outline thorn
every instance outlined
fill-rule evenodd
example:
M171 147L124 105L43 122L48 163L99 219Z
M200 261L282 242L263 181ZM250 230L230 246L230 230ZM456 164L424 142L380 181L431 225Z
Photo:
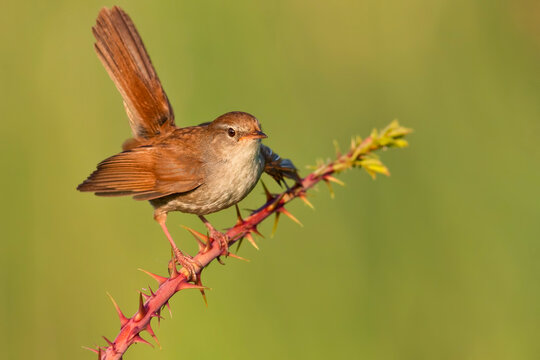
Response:
M129 320L130 319L126 318L120 309L118 305L112 296L107 292L107 294L113 303L114 306L117 312L119 319L120 319L121 327L123 327Z
M99 353L97 349L92 348L84 346L81 346L83 349L88 350L95 353L99 355Z
M150 286L148 286L149 292L150 290L151 297L155 297L155 293L153 291Z
M251 233L247 232L249 233L246 233L245 238L250 242L252 246L258 250L259 250L259 248L253 238L251 234Z
M277 229L278 221L279 223L280 212L276 212L275 214L275 218L273 227L271 235L272 239L273 238Z
M303 224L295 217L288 211L283 207L279 209L279 213L280 212L287 216L292 220L302 227L303 227Z
M159 347L161 350L162 348L159 341L152 328L150 324L151 323L148 323L145 328L145 329L151 336Z
M250 230L250 232L252 232L263 238L264 238L264 234L263 236L258 230L256 225L254 225Z
M199 251L204 250L207 246L209 242L207 236L190 228L183 225L181 225L181 226L192 234L195 238L197 242L199 247Z
M335 198L335 194L332 187L330 182L327 179L323 178L323 180L326 184L328 188L330 193L330 197L333 199Z
M345 183L342 181L330 175L326 175L324 178L327 180L331 181L338 184L342 186L345 186Z
M139 321L145 317L147 313L147 311L145 307L143 297L141 292L139 292L140 296L139 297L139 308L137 313L134 318L135 321Z
M154 279L161 285L169 279L165 277L163 277L145 270L140 268L138 268L138 270L143 272L148 275Z
M197 289L210 290L210 288L201 285L188 283L187 281L183 281L177 286L176 291L179 291L187 289Z
M152 317L156 317L158 320L158 325L160 325L160 321L163 319L164 320L163 316L161 316L161 308L160 308L151 315Z
M205 303L206 307L208 307L208 304L204 289L200 289L200 292L203 298L203 300ZM203 287L200 275L197 280L197 285Z
M235 203L235 207L237 216L237 221L236 226L240 225L244 223L244 221L241 215L240 210L237 203L236 205Z
M141 343L146 344L154 348L154 345L149 342L141 337L141 336L137 334L133 338L133 342L136 343Z
M142 296L143 296L145 300L147 300L152 296L150 295L149 295L141 291L139 291ZM144 288L143 289L144 291Z
M243 238L240 238L237 243L237 251L236 249L237 253L238 253L243 242Z
M168 308L171 319L173 315L172 316L172 312L171 307L169 302L167 301L165 304L166 307Z
M312 209L315 209L313 205L311 203L307 198L305 194L301 194L297 196L308 206Z
M268 202L274 199L274 195L271 194L263 181L261 179L261 183L263 187L267 200L267 202Z
M227 256L231 257L241 260L248 262L250 262L250 260L239 256L233 253L229 253L229 255Z
M267 210L270 212L274 211L280 204L281 199L285 196L286 193L281 193L274 201L274 202L267 207Z
M108 345L113 347L114 349L114 345L113 342L112 342L107 338L104 336L101 337L106 341Z
M221 256L217 256L216 259L220 265L225 265L225 263L221 260ZM229 254L225 255L228 256L228 255Z
M176 267L176 259L174 253L172 253L172 260L169 263L168 269L169 271L170 278L171 280L176 278L179 274L179 273ZM171 251L172 252L172 248Z

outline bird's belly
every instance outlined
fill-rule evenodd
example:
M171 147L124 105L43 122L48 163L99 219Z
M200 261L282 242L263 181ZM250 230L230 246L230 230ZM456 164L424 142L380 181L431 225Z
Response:
M228 162L221 164L214 169L213 176L207 176L204 184L192 191L187 193L170 195L168 199L160 204L152 204L157 208L162 211L168 212L173 211L177 211L202 215L213 213L229 207L237 203L249 194L256 184L264 168L264 160L259 155L255 159L251 158L249 161L245 161L241 164L237 164Z

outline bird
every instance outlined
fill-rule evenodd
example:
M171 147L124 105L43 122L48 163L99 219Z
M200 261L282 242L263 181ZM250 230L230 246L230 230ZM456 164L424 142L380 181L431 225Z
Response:
M175 123L174 112L134 23L126 12L118 6L101 9L92 30L95 38L95 51L121 95L133 136L123 143L121 152L107 158L99 163L96 169L76 189L82 192L92 192L99 196L131 196L136 200L147 200L154 207L154 218L161 227L171 246L176 262L186 269L192 279L196 276L196 264L191 256L181 251L176 245L166 226L167 213L174 211L198 215L208 229L210 238L218 240L224 255L228 254L228 238L211 225L205 216L237 204L251 192L264 171L281 184L286 184L285 178L300 182L298 172L291 160L282 158L260 141L268 136L262 130L259 120L251 114L240 111L228 112L211 121L194 126L178 127Z

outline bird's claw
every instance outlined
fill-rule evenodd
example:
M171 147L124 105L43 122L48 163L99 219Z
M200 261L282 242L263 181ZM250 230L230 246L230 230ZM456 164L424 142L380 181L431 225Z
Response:
M221 250L221 252L220 256L228 256L229 254L229 237L225 234L221 232L214 229L214 230L210 231L209 238L213 241L217 241Z
M198 278L197 272L203 268L202 264L189 255L183 253L178 249L174 249L174 262L173 260L169 263L169 267L170 273L172 268L178 263L182 266L181 272L186 276L187 281L191 281L196 282Z
M217 241L221 250L220 256L229 256L229 244L230 238L225 234L215 229L210 223L204 216L200 215L199 217L203 222L207 228L209 233L208 236L210 242Z

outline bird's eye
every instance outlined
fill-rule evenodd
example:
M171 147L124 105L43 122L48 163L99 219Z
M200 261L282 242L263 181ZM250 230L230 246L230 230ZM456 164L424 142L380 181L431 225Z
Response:
M228 128L228 134L230 137L234 137L236 133L234 129L232 128Z

